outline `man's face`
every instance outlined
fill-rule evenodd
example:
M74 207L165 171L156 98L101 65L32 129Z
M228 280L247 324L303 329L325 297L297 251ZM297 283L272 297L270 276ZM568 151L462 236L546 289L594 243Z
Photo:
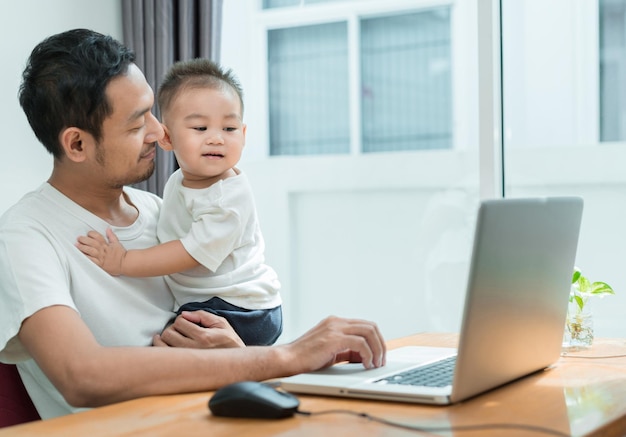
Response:
M126 74L112 79L106 89L106 95L113 112L104 121L102 127L102 140L95 145L95 160L97 164L95 170L105 183L112 188L118 188L145 180L154 172L154 159L156 155L155 142L162 138L164 133L161 125L151 112L154 101L153 91L136 65L131 64Z

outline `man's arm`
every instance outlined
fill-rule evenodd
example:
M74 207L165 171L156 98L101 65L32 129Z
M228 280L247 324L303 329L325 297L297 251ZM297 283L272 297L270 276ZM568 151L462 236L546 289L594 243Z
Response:
M88 328L73 309L63 306L51 306L37 312L23 322L19 336L26 349L70 404L79 407L94 407L144 396L212 390L231 383L244 380L263 380L315 370L340 361L362 362L366 368L382 366L385 358L385 345L376 325L370 322L332 317L326 319L293 343L272 347L252 347L202 350L198 349L158 347L104 347L98 344Z
M145 249L131 250L127 251L122 245L115 234L111 229L106 229L108 241L99 232L91 231L85 236L78 237L76 247L94 262L108 273L115 276L123 275L134 277L144 277L161 276L184 271L200 265L187 251L179 240L175 240Z

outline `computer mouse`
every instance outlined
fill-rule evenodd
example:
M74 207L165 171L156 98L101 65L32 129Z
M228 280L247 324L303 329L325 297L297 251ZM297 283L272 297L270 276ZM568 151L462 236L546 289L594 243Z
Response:
M277 390L270 385L264 383L249 381L245 381L228 385L216 391L209 401L208 406L211 412L216 416L250 418L262 418L273 419L291 417L298 409L300 402L294 395Z

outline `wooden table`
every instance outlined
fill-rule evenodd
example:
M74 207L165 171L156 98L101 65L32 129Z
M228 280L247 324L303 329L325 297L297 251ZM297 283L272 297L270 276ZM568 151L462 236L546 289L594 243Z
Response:
M311 396L300 396L301 410L314 412L332 409L346 409L413 426L442 427L485 426L476 430L439 431L425 434L386 425L357 416L339 413L314 416L297 415L289 419L273 420L221 418L212 416L206 406L211 392L143 398L99 408L82 413L1 429L0 436L78 436L82 437L115 436L251 436L302 436L319 437L342 436L399 436L420 435L469 436L537 436L560 435L585 436L626 436L626 356L614 356L626 354L626 339L597 339L589 351L571 353L562 357L549 369L456 405L444 407ZM454 334L436 334L428 333L390 341L389 348L407 345L442 346L456 346L458 336ZM553 430L552 434L522 427L537 427ZM517 430L510 425L520 425ZM588 358L601 356L610 358Z

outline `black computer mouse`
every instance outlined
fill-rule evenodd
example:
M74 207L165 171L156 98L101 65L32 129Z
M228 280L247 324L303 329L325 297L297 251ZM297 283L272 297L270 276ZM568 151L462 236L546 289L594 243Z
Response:
M245 381L228 385L216 391L209 401L208 406L211 412L216 416L250 418L262 418L273 419L291 417L298 409L300 402L296 397L288 393L277 390L270 385L264 383Z

